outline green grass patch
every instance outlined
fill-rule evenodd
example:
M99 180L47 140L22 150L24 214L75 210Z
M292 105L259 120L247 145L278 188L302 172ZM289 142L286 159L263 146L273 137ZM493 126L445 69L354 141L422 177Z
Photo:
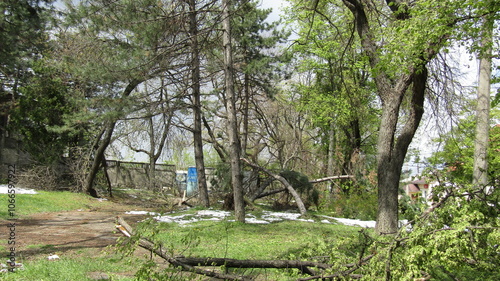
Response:
M138 263L134 259L130 258L123 259L117 255L103 255L95 257L66 257L62 256L59 260L50 261L45 258L41 257L30 261L22 262L25 269L10 273L0 273L0 280L11 281L24 281L43 280L48 281L77 280L82 281L99 280L97 276L106 276L111 280L135 280L132 276L137 268L134 264Z
M284 221L267 224L244 224L227 221L218 222L210 221L203 221L184 226L180 226L176 224L161 223L154 229L151 221L142 231L147 235L154 234L154 239L173 250L172 254L199 257L218 257L240 259L286 259L291 256L297 256L303 249L313 247L328 239L344 239L357 237L359 228L341 225L294 221Z
M85 194L68 192L66 191L58 192L60 191L39 191L38 194L16 194L15 201L15 215L25 216L37 213L50 212L56 212L90 208L94 206L101 206L104 204L108 204L108 202L98 202L93 198ZM9 199L7 194L0 194L0 201L4 207L0 209L0 218L4 219L8 219L8 201Z

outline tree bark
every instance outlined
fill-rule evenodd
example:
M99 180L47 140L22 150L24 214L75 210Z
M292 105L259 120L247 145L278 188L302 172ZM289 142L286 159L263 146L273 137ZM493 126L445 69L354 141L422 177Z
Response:
M223 34L225 79L227 103L226 106L228 118L228 128L230 151L231 173L231 180L234 197L235 219L240 222L245 222L245 216L244 201L240 160L241 147L238 135L238 126L236 110L236 95L234 87L234 73L232 53L231 32L231 25L230 4L230 0L222 0L223 11L222 15L223 19Z
M210 207L205 171L205 167L203 151L202 124L201 108L200 71L200 59L198 39L198 26L197 19L196 0L189 0L190 18L190 29L191 41L192 63L191 75L192 89L192 98L194 118L194 127L193 131L195 160L197 171L197 176L199 195L200 200L205 207Z
M484 22L485 28L483 32L483 36L481 42L482 47L485 48L484 53L479 55L480 60L479 67L479 78L477 94L477 101L476 126L474 150L473 179L473 184L475 185L485 187L488 183L488 164L487 157L489 137L489 124L491 81L491 64L492 48L491 50L492 30L490 20L485 17Z

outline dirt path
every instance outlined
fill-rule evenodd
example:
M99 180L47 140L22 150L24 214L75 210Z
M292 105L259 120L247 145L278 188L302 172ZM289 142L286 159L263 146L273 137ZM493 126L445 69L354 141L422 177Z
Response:
M26 259L38 254L54 254L63 255L69 251L73 252L80 249L94 249L99 252L108 246L116 243L116 239L122 235L115 233L115 218L119 215L123 217L132 224L147 217L143 215L128 215L124 213L128 210L133 210L130 205L113 204L113 203L106 208L94 210L84 210L44 213L32 215L29 218L16 220L16 254ZM4 233L7 228L6 226L0 231L0 235L6 237ZM0 225L6 225L9 222L0 220Z

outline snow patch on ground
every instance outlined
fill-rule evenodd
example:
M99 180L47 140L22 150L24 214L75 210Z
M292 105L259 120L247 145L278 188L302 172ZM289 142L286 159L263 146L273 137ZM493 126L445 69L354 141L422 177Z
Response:
M138 215L156 215L157 213L145 211L128 211L126 212L125 213L125 214Z
M38 193L34 190L32 189L26 189L16 186L14 188L16 194L36 194ZM8 194L9 186L5 184L1 184L3 185L0 185L0 194Z
M231 213L227 211L211 210L202 210L192 214L173 215L175 214L163 214L163 215L156 213L144 211L130 211L125 214L151 215L156 220L160 222L175 223L182 225L187 225L191 223L202 221L222 221L231 215ZM311 219L302 219L300 213L276 212L264 211L261 217L259 218L252 214L247 214L245 219L246 223L261 224L267 224L278 221L291 220L309 222L315 222ZM321 223L340 223L345 225L362 227L365 228L375 228L375 221L364 221L353 219L337 218L325 216L321 216L326 219L321 220Z
M325 216L321 216L327 219L334 220L342 224L352 226L357 226L365 228L374 228L376 222L374 221L363 221L355 219L337 218ZM327 223L331 223L330 221L326 220L322 220L322 222Z

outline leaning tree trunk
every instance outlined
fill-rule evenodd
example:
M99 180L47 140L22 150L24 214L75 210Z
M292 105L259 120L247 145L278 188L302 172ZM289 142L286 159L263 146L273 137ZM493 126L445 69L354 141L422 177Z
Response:
M108 122L96 141L95 152L92 165L90 170L85 180L85 184L84 188L86 192L90 195L94 197L98 197L97 192L94 187L94 182L98 172L104 159L104 155L106 150L110 143L117 120L116 119L108 121ZM137 79L133 79L127 86L122 94L122 98L128 97L132 92L143 80ZM116 109L117 113L121 113L122 109L121 107ZM101 139L102 135L104 137Z
M244 201L241 170L240 157L240 151L241 147L238 135L238 125L236 111L236 96L234 86L234 75L231 40L231 24L229 0L223 0L222 3L223 7L223 11L222 15L223 19L223 34L225 78L227 106L226 104L228 119L228 128L230 151L231 173L231 180L234 197L235 219L240 222L245 222L245 216Z
M85 189L86 193L87 193L93 197L98 197L98 193L94 187L94 182L101 165L105 161L104 154L106 149L110 144L113 132L116 122L112 120L106 127L105 131L104 138L100 140L97 140L98 145L96 149L91 168L86 178L85 183Z

